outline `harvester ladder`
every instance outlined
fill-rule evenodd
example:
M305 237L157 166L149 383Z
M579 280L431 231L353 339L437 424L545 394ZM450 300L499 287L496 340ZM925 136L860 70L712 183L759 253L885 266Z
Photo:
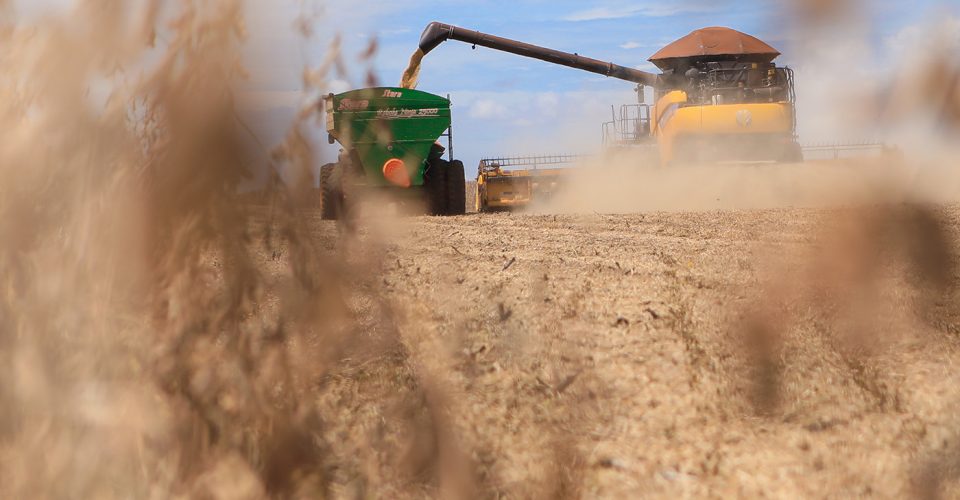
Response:
M619 116L617 116L615 107L611 105L611 114L612 120L603 124L603 145L630 145L639 144L649 141L650 135L651 120L650 106L646 104L627 104L621 106Z

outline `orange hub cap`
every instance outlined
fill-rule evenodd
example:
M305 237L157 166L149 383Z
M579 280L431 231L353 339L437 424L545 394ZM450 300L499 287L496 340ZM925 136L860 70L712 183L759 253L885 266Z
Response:
M386 180L393 184L401 187L408 188L411 186L411 181L405 165L404 161L399 159L394 158L387 161L383 167L383 173Z

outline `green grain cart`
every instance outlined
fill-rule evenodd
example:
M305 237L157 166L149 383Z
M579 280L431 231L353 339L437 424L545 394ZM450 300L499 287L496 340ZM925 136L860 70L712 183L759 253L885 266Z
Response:
M429 215L460 215L465 213L465 188L464 165L459 161L442 159L445 149L437 140L451 128L450 101L442 97L412 89L380 87L356 90L326 97L327 127L331 144L338 141L343 148L338 162L321 167L322 218L326 220L340 220L365 190L391 190L399 200L420 200Z

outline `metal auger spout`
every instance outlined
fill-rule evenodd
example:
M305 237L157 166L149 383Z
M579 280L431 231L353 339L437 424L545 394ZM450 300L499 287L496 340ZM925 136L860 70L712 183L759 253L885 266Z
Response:
M658 75L578 55L555 50L437 22L432 22L425 29L420 39L419 48L425 55L445 41L454 40L472 44L590 72L652 87L662 87L661 79Z

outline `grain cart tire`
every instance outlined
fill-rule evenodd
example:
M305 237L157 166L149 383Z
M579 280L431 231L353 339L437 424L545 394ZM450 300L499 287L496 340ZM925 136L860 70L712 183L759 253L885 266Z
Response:
M464 166L462 162L458 160L450 162L446 172L447 182L447 215L464 215L466 212L466 184L465 179Z
M328 164L321 167L320 174L321 196L321 220L336 220L340 219L343 212L344 204L344 199L342 185L342 169L339 164Z
M439 159L434 159L429 162L429 167L424 175L424 191L426 206L426 214L435 216L446 215L448 207L447 204L448 200L447 193L447 175L449 168L449 164L445 160Z

